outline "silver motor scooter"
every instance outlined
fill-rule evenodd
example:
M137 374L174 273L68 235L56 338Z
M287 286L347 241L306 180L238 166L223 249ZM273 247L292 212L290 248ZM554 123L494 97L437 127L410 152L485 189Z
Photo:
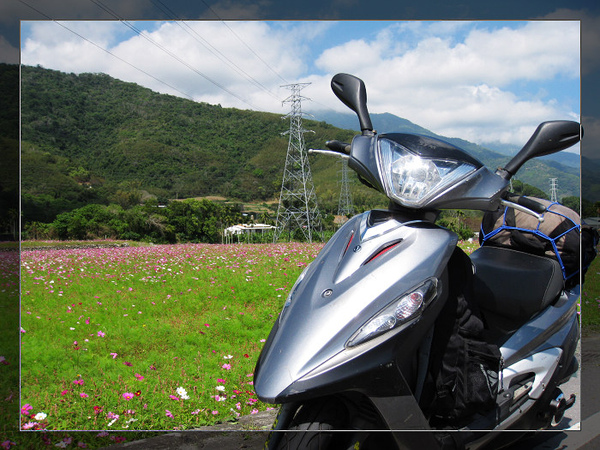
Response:
M455 291L457 260L457 234L434 224L440 209L497 210L502 204L536 215L542 211L534 200L509 195L509 180L527 160L568 148L580 140L580 124L568 121L543 122L520 152L502 169L493 172L458 147L430 137L408 134L376 134L367 111L365 83L353 76L339 73L330 82L339 99L357 113L362 132L349 145L334 141L318 153L344 157L363 183L385 194L391 200L389 211L374 210L355 216L343 225L296 281L265 344L255 369L254 386L260 401L282 405L266 445L266 449L343 448L457 449L498 448L520 437L518 433L496 433L502 430L535 430L551 426L576 399L566 399L558 387L578 369L574 353L580 333L576 308L580 286L566 290L559 264L551 259L502 248L481 247L467 259L472 295L491 318L500 317L512 326L494 329L494 320L488 321L488 337L501 353L501 366L496 371L493 404L459 425L432 421L423 399L431 392L427 372L434 366L432 344L434 331L444 321L444 307ZM492 304L486 304L491 294L494 298Z

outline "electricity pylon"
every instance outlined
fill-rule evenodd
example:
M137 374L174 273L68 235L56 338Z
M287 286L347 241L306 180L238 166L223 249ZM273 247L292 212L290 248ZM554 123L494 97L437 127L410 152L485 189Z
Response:
M554 202L558 202L558 179L556 178L552 178L550 179L551 185L551 201Z
M342 168L341 187L338 208L338 216L344 216L348 219L354 215L354 210L352 198L351 193L349 187L348 172L348 168L347 161L344 159L341 160Z
M316 233L321 230L321 220L304 141L304 133L311 131L302 128L302 116L301 101L307 98L300 96L300 91L311 83L297 83L283 86L291 90L292 94L282 102L291 104L291 111L283 119L289 118L290 128L284 134L289 134L289 141L277 214L276 229L274 235L274 243L278 240L284 230L288 229L291 238L295 230L301 230L306 240L311 243Z

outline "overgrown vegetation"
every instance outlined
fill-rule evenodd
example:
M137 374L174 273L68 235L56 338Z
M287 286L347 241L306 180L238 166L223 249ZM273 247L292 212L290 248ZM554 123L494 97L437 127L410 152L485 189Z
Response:
M238 203L264 202L278 197L288 141L282 134L289 127L279 114L237 110L156 93L132 83L123 82L102 74L68 74L42 68L23 66L22 71L22 187L23 222L52 223L59 215L93 203L107 206L115 203L126 209L152 199L164 204L167 200L217 195ZM326 215L335 214L338 208L340 167L325 156L309 156L321 213ZM306 120L305 127L315 132L305 134L307 148L322 148L325 141L333 139L349 142L355 132L336 128L324 122ZM363 186L352 176L350 186L357 212L386 206L387 200L380 194ZM578 176L564 169L561 173L561 191L577 193ZM542 186L547 185L547 176L555 169L543 161L532 170L523 170L543 179ZM477 147L477 156L490 167L500 164L499 155ZM2 66L3 75L10 70Z
M220 243L223 229L234 224L241 223L246 220L243 216L239 205L231 205L203 200L188 199L188 200L170 202L168 206L162 207L154 200L126 209L117 204L104 205L92 204L67 212L59 214L52 223L31 222L25 226L25 238L38 240L45 239L76 240L101 239L115 239L141 241L157 243L191 242Z

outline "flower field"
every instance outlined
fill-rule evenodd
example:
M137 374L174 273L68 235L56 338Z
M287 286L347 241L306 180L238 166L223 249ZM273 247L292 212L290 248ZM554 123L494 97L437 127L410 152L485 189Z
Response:
M257 400L253 388L253 370L263 344L291 286L304 267L316 256L323 244L289 244L265 245L210 245L196 244L135 247L23 251L21 262L21 428L56 430L167 430L192 428L255 413L268 407Z
M22 430L85 430L89 432L27 433L8 439L0 438L3 448L44 448L49 445L64 448L95 448L149 436L143 430L181 430L233 420L239 416L252 414L270 407L257 401L253 388L253 371L260 351L293 283L305 266L316 257L323 244L288 243L268 245L212 245L196 244L135 247L23 250L21 256L21 382L20 426ZM18 355L14 352L2 355L0 365L4 370L13 367ZM594 286L593 277L599 272L596 263L588 272L588 287ZM477 243L461 242L461 247L469 254L477 247ZM7 279L4 289L14 291L15 281ZM13 392L4 400L13 402Z

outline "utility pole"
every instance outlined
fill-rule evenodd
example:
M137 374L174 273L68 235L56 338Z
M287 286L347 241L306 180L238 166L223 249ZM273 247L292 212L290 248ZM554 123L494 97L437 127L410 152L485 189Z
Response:
M274 243L278 240L284 230L288 229L291 239L294 231L301 230L306 240L311 243L315 233L321 230L321 218L318 208L316 196L304 141L304 133L311 131L303 129L302 122L302 115L301 100L309 100L300 95L300 91L311 83L298 83L282 86L292 90L291 95L282 102L291 104L291 111L283 119L289 119L290 129L284 133L289 135L289 141L277 214L276 229L274 235Z
M554 202L558 202L558 179L556 178L552 178L550 179L551 185L551 201Z
M341 173L342 174L341 181L341 188L339 201L338 208L338 216L344 216L348 219L354 215L354 210L352 198L351 193L349 188L348 171L348 167L346 159L341 159L342 168Z

